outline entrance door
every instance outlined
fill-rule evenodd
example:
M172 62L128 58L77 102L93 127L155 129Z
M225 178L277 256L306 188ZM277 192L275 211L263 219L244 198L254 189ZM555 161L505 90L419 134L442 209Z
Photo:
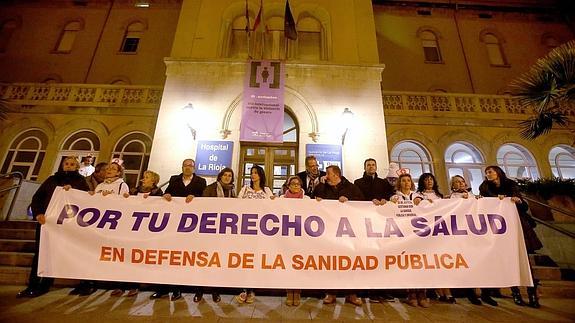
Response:
M286 106L284 117L284 142L279 144L244 142L240 143L240 170L237 183L238 189L245 185L249 185L250 181L250 170L253 165L261 166L264 170L266 175L266 186L270 187L276 196L280 192L285 181L291 176L296 174L297 169L299 128L293 115Z

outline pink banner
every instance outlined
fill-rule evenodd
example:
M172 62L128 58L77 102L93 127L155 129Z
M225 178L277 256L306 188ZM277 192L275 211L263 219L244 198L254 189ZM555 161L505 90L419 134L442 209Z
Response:
M246 74L244 84L242 117L240 129L240 140L245 141L268 142L283 142L284 100L284 87L285 81L284 64L279 61L249 61L246 68Z

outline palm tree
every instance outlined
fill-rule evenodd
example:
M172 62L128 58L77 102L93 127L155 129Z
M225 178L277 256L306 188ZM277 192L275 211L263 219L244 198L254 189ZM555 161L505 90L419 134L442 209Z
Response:
M511 84L513 95L519 99L521 104L533 108L535 115L521 122L521 136L526 139L532 140L544 134L549 133L554 126L566 127L569 121L567 112L575 107L575 41L570 41L554 49L546 56L538 60L530 70Z

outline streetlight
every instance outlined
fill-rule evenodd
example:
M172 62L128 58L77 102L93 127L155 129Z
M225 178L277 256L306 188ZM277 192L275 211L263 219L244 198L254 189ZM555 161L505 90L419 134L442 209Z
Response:
M351 126L353 119L354 115L352 111L348 108L346 107L343 112L340 120L342 127L343 131L342 138L342 147L344 144L346 135Z
M188 128L192 134L193 140L196 140L196 136L197 132L195 128L197 114L194 107L191 103L189 103L184 107L182 108L184 119Z

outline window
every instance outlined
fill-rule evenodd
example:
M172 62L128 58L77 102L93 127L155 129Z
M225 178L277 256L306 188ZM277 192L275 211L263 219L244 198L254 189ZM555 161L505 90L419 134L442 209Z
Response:
M298 59L305 60L320 60L324 59L324 55L322 53L322 27L319 21L312 17L306 17L299 20L297 24L298 37L297 42L298 50Z
M424 146L415 141L402 141L395 145L391 152L391 156L390 161L398 164L400 168L408 168L412 177L415 182L423 173L432 172L431 161L430 155L424 147Z
M264 58L269 59L285 59L285 52L286 40L284 36L284 17L275 16L268 19L266 22L267 31L264 35Z
M437 35L429 30L425 30L421 32L420 31L419 36L421 40L424 54L425 58L425 62L430 63L441 63L442 59L439 45Z
M549 161L554 176L560 178L566 179L575 178L575 148L565 145L559 145L554 147L550 150L549 157Z
M467 183L472 189L475 195L479 193L479 187L484 178L483 172L484 164L484 160L477 148L470 144L465 142L457 142L447 147L445 154L445 162L449 180L453 175L459 175L464 177Z
M145 25L140 22L134 22L127 26L121 48L121 52L128 53L136 53L138 49L139 43L145 29Z
M19 25L17 21L15 20L8 20L4 22L3 22L1 26L0 33L0 53L5 53L15 30L18 26Z
M247 58L248 56L247 38L246 27L246 20L245 16L240 16L233 20L231 30L229 44L230 44L229 48L228 57L233 58ZM252 20L250 17L250 21Z
M504 171L509 178L524 178L537 179L539 176L534 159L527 149L517 144L505 144L498 149L497 156L497 163Z
M129 187L136 187L143 175L143 171L147 170L149 159L152 141L146 134L135 132L126 135L119 140L116 145L112 154L112 158L119 158L123 160L124 176Z
M81 23L77 21L73 21L66 24L61 34L57 45L55 51L59 53L67 53L71 52L74 43L77 35L81 28Z
M500 41L494 34L488 33L483 36L484 43L485 43L489 60L491 65L496 66L506 66L507 64Z
M13 172L21 172L25 179L34 181L37 180L40 169L45 156L46 148L48 142L48 138L45 133L38 129L32 129L18 135L12 143L3 164L1 172L3 174Z
M98 162L98 158L100 147L100 141L97 134L89 130L80 130L68 136L64 141L61 147L55 164L52 170L56 171L65 157L70 155L75 156L81 161L81 158L89 155L93 157L93 162L94 166Z

